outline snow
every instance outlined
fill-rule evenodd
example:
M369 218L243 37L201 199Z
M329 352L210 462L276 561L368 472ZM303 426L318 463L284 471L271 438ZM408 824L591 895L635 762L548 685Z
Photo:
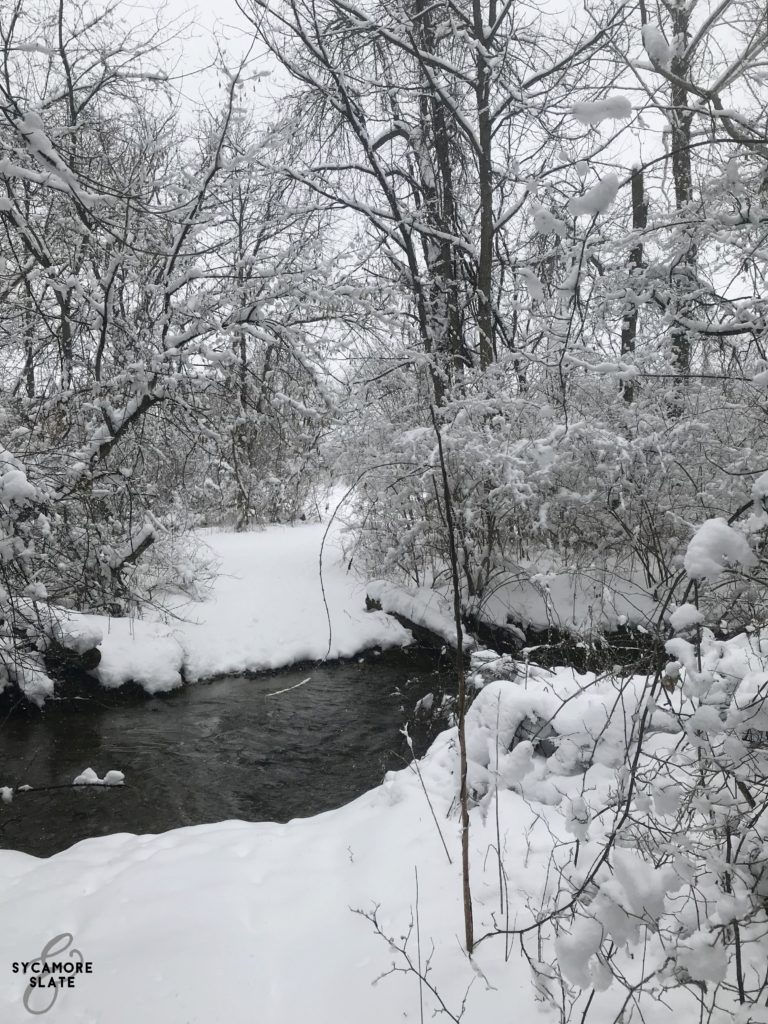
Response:
M408 588L383 580L375 580L368 583L366 590L367 596L380 604L383 611L397 614L441 637L449 646L456 647L456 628L452 603L450 599L435 590L423 587L415 588ZM474 646L474 641L463 631L462 635L464 646L468 648Z
M82 654L91 649L99 646L103 639L103 633L98 623L85 621L83 617L76 614L59 612L47 617L50 634L53 639L69 650ZM37 608L38 615L43 615L43 608Z
M199 1022L203 1024L251 1024L255 1002L263 1024L364 1020L376 1024L432 1018L438 1007L430 989L406 969L403 947L414 963L429 958L429 981L456 1015L466 995L465 1024L503 1024L512 1004L520 1021L559 1019L545 996L556 963L567 980L584 988L569 1019L579 1020L592 988L590 1018L601 1024L614 1020L625 994L611 983L600 946L613 941L622 970L644 970L657 954L644 929L669 916L673 896L691 879L685 863L656 866L633 849L613 848L610 869L598 874L588 900L565 926L544 928L527 953L538 947L535 976L516 939L510 956L500 935L479 944L471 961L461 950L460 822L455 803L460 770L456 727L442 731L418 766L387 774L383 784L338 810L286 824L227 822L180 829L157 836L114 835L85 841L47 860L0 850L0 963L33 960L55 936L72 935L72 944L93 966L93 972L56 996L56 1024ZM610 810L623 776L627 724L635 720L647 693L647 680L515 666L514 679L493 678L481 688L466 717L468 777L472 797L470 851L476 935L483 935L501 923L499 899L507 893L509 924L531 926L546 899L565 900L563 885L580 877L572 853L578 840L580 863L591 864L612 825ZM676 962L695 981L721 981L728 964L714 929L695 923L680 935ZM738 676L762 660L744 637L720 643L704 630L701 655L704 668ZM654 1016L656 994L641 994L648 1021L676 1012L685 1023L699 1019L695 994L666 990L662 1016ZM0 1019L10 1024L26 1021L24 975L10 973L0 992ZM674 814L681 794L668 777L637 799L638 813L653 800L658 814ZM755 671L738 690L729 714L748 716L768 677ZM555 727L557 753L545 758L520 730L545 723ZM491 674L503 660L484 650L473 655L472 668ZM75 780L85 784L122 783L122 772L108 772L102 781L90 767ZM740 915L738 893L717 903L718 915ZM681 749L679 728L648 738ZM715 707L699 706L697 713L719 723ZM670 716L656 710L651 717L659 729ZM508 881L499 881L498 849ZM635 944L633 962L624 951Z
M420 1018L417 979L406 973L383 977L400 958L361 912L374 912L384 933L399 943L414 915L418 871L420 929L423 952L435 945L429 978L449 1005L457 1009L478 970L486 980L472 985L464 1024L502 1024L513 997L520 1020L538 1020L537 992L523 956L505 962L503 940L480 945L472 965L460 949L459 823L454 809L458 762L455 728L441 734L421 764L421 779L411 769L390 773L383 784L342 809L283 825L234 821L182 829L157 836L116 835L85 841L45 861L10 851L0 852L0 962L33 959L53 936L68 931L94 972L56 1000L56 1024L197 1021L201 1024L251 1024L256 998L259 1021L269 1024L363 1020L376 1024ZM521 685L496 680L479 693L467 722L473 776L491 799L495 779L517 786L535 773L530 743L521 743L508 754L504 748L522 715L540 699ZM503 789L498 795L501 840L508 865L515 865L513 914L528 918L527 899L537 897L546 883L546 859L528 856L553 829L568 841L556 795L532 810L518 793ZM488 850L497 842L494 819L481 804L473 811L471 835L478 935L491 926L498 907L498 874ZM21 1001L25 980L12 974L0 992L0 1020L12 1024L29 1019ZM559 777L558 786L576 807L581 778ZM550 686L576 693L581 683L568 670ZM425 991L425 1019L430 1019L435 1003ZM439 823L433 819L421 784L425 786ZM416 956L416 939L412 934L408 949ZM452 858L447 861L437 826Z
M522 564L520 576L505 583L499 583L483 603L482 614L485 620L509 628L510 621L539 630L553 626L588 636L603 629L614 630L620 626L647 623L657 610L657 602L640 581L622 579L620 587L609 566L598 566L571 571L553 567L551 571L541 571L545 564L544 558L538 560L538 568Z
M571 109L571 114L580 124L591 125L598 124L605 120L615 119L620 120L631 118L632 108L630 101L626 96L614 95L598 101L585 101L576 103Z
M685 603L676 609L670 616L670 625L675 632L683 632L702 623L705 619L697 608L689 603Z
M335 528L330 531L323 558L323 581L332 621L330 634L318 569L320 549L326 523L270 527L261 531L240 533L208 532L199 535L218 564L218 575L209 600L182 604L180 600L171 602L172 615L165 623L159 616L141 619L72 616L68 629L100 630L102 658L93 675L106 687L115 688L131 680L153 693L170 690L189 682L221 675L272 670L299 662L348 657L373 647L391 648L411 643L410 633L383 612L365 612L365 586L345 570Z
M430 692L416 702L414 706L414 714L417 716L421 714L428 714L432 709L434 705L434 694Z
M21 692L30 703L42 707L46 700L53 696L54 690L54 683L45 670L43 658L39 652L28 652L23 661L13 657L11 644L8 637L0 637L0 658L11 670L4 669L0 676L0 692L7 679L11 676Z
M725 977L727 966L727 958L725 949L721 946L713 946L711 937L707 934L697 931L686 940L683 950L678 954L678 961L687 971L690 977L695 981L720 983Z
M461 926L458 898L458 832L453 822L442 825L454 863L448 864L417 780L397 779L339 811L285 825L231 822L185 829L157 837L114 836L82 843L46 862L8 852L1 853L3 921L0 949L4 964L34 958L54 935L68 930L86 960L93 962L93 973L59 995L55 1009L56 1024L198 1022L202 1024L251 1024L255 1017L263 1024L365 1020L375 1024L418 1018L418 986L413 976L397 975L376 981L398 957L357 910L371 912L378 903L381 927L395 939L406 932L415 902L415 867L419 873L422 943L437 942L431 978L448 1002L458 1006L474 974L455 937ZM509 993L527 974L521 965L506 968L502 943L479 954L478 963L494 985ZM467 1021L494 1024L507 1018L498 993L474 984ZM5 1024L20 1024L30 1018L21 1001L25 979L8 974L0 993L0 1016ZM535 1019L536 1006L531 989L515 997L524 1019ZM447 808L438 794L433 795L442 816ZM512 829L507 840L521 847Z
M73 779L73 785L122 786L124 783L125 776L123 772L116 770L110 770L106 772L103 778L100 778L93 768L89 767Z
M565 829L577 839L584 842L588 837L589 826L591 818L588 805L582 796L577 796L568 801L566 812Z
M699 526L688 545L684 561L685 570L690 578L699 578L714 579L728 567L754 568L759 562L744 536L732 527L723 519L718 517L707 520Z
M738 722L747 724L749 728L762 731L768 731L768 674L764 671L752 671L744 675L735 689L729 711L729 723L734 724Z
M29 483L24 472L19 469L13 468L7 470L0 475L0 502L7 505L13 502L20 504L36 496L36 491L33 485Z
M206 601L157 592L169 579L131 558L178 518L209 516L269 489L339 473L360 483L354 563L444 586L445 530L424 401L433 390L444 427L446 483L455 495L461 563L472 611L503 627L514 623L579 631L584 647L604 630L631 622L655 643L667 616L669 665L649 678L543 670L483 651L471 660L467 747L477 933L504 922L531 928L524 939L483 942L473 962L461 953L457 730L445 730L424 759L338 812L284 826L230 822L150 837L113 836L87 842L47 861L0 852L0 1020L27 1019L9 959L38 956L52 935L72 934L97 968L72 999L66 991L50 1019L75 1022L424 1021L444 1011L403 967L398 942L431 965L431 980L464 1024L519 1020L755 1022L766 1010L736 1009L735 960L765 1004L768 670L764 580L752 571L764 558L768 510L760 389L768 386L765 340L764 152L764 110L741 94L760 69L758 35L740 58L726 7L674 0L636 18L633 39L607 8L570 58L559 44L559 21L516 30L512 4L488 32L439 4L428 54L409 35L409 7L341 5L330 51L293 60L297 88L286 103L314 102L322 152L295 133L295 117L252 127L240 73L221 71L231 114L180 155L166 148L186 130L171 114L157 146L134 145L143 105L162 122L165 72L153 73L154 49L73 4L59 27L34 3L3 47L18 103L6 116L0 164L6 371L0 421L29 467L0 452L0 688L12 685L38 706L55 694L44 656L103 651L94 678L112 688L134 681L152 694L215 675L259 671L409 642L409 633L383 612L365 612L366 587L345 568L335 528L323 556L324 524L204 536L221 572ZM442 380L441 335L454 313L472 350L480 288L471 165L483 64L499 87L492 87L494 285L510 263L520 289L501 287L494 355ZM446 115L457 182L455 232L440 232L420 197L438 186L428 140L430 95ZM706 113L707 149L691 148L697 200L681 212L665 183L666 128ZM368 589L385 607L454 641L451 593L374 582ZM125 782L118 757L69 760L60 778L82 788L72 799L93 802ZM674 322L698 338L690 388L664 376L664 343ZM627 169L640 156L654 171L647 227L628 233ZM81 141L65 109L70 68L96 137L114 129L114 163ZM47 600L101 609L138 603L148 591L165 603L128 620L48 609ZM39 315L57 303L73 338L57 352ZM618 92L642 69L627 95L605 95L592 75L570 73L591 55ZM62 794L20 800L0 785L0 811L17 816ZM441 242L456 252L454 289L435 279ZM315 691L307 679L274 685L265 715L292 689L299 701ZM250 203L241 245L232 243L235 192ZM314 5L291 5L286 32L307 43L299 22ZM717 640L704 621L750 630L731 641ZM613 971L626 973L628 991L602 999ZM326 232L312 196L342 212ZM524 145L504 125L519 112L529 121ZM690 90L669 68L698 66ZM397 238L427 247L410 264ZM508 64L530 68L510 94ZM354 71L330 67L354 48ZM416 707L451 707L439 692ZM571 994L557 971L591 993ZM242 375L232 365L241 339Z
M101 626L104 638L100 647L102 654L101 663L91 674L106 688L116 688L130 681L138 684L151 694L175 689L182 685L186 651L179 639L170 632L190 631L189 623L177 623L170 627L159 622L86 616L90 624ZM216 636L211 638L211 646L216 648Z
M455 793L457 759L454 729L442 735L422 766L422 776L453 863L448 862L420 781L411 769L389 774L384 784L342 809L284 825L234 821L177 830L160 836L115 835L87 841L45 861L10 851L0 852L1 962L33 959L54 935L69 931L85 959L94 962L93 974L57 998L56 1024L103 1020L115 1024L198 1021L202 1024L251 1024L255 1000L263 1024L365 1020L375 1024L419 1017L418 985L411 974L383 976L398 957L363 914L376 911L381 930L399 942L413 915L418 871L421 940L425 951L435 942L430 978L448 1004L458 1007L475 973L455 938L461 927L458 820L450 809ZM506 965L503 943L489 944L478 952L476 965L489 982L473 985L466 1024L507 1020L507 996L520 989L515 998L523 1019L535 1019L535 995L522 957ZM526 842L517 822L526 805L514 793L501 793L503 839L510 857L522 864ZM25 979L12 975L0 992L0 1020L12 1024L28 1019L21 1002ZM473 858L480 867L495 829L479 812L473 814ZM492 720L500 686L481 693L472 721L477 727ZM491 887L479 878L478 926L489 924L496 902ZM533 863L516 877L516 888L535 891L542 883L544 868ZM471 739L483 762L489 757L483 730ZM426 992L425 1019L431 1018L434 1002Z
M567 233L567 226L563 221L556 217L548 210L540 205L533 208L533 222L536 232L540 234L546 235L554 233L561 237L565 237Z
M599 922L592 919L581 919L570 933L559 937L556 944L559 963L565 977L577 985L588 988L593 981L589 967L590 958L597 952L603 937L603 929Z
M134 534L125 545L116 551L110 562L112 568L117 569L137 551L144 545L152 542L156 537L156 531L154 526L150 523L144 523Z
M768 497L768 471L761 474L754 482L752 488L752 498L756 503L761 502L764 498Z
M575 216L589 215L594 216L605 213L616 198L619 185L618 177L613 173L608 173L582 195L572 198L568 204L569 211Z
M667 70L671 63L673 52L672 48L667 41L659 26L647 22L642 28L642 38L644 47L652 62Z
M543 285L541 281L533 271L528 268L522 268L519 273L523 280L530 296L533 301L540 302L544 302L546 297Z

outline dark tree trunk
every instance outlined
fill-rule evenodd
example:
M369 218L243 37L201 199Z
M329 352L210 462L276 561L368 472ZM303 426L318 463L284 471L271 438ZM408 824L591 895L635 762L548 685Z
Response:
M643 266L643 245L642 238L638 236L629 254L629 284L621 336L621 355L634 354L638 319L638 307L633 286ZM646 228L648 208L644 187L644 176L641 168L634 168L632 174L631 182L632 200L632 225L634 231L639 232ZM624 400L629 404L634 400L634 383L628 380L623 382L621 389Z

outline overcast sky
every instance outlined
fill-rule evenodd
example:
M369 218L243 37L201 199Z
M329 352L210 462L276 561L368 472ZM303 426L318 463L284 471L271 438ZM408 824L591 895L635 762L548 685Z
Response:
M186 26L179 42L176 66L167 70L174 73L174 79L186 107L192 112L201 101L214 103L222 91L222 84L214 66L218 47L225 53L230 67L235 67L239 59L246 54L252 42L250 26L238 8L235 0L200 0L196 3L191 0L139 0L131 5L135 21L142 22L150 12L165 11L166 20L177 19ZM255 83L258 103L267 107L271 105L271 97L280 93L280 74L271 57L264 53L264 46L256 46L259 70L270 70L270 76Z

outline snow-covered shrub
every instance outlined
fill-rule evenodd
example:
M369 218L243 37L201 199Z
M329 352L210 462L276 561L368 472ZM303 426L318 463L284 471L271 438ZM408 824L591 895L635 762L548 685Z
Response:
M216 565L209 551L196 534L185 525L186 515L181 523L171 512L159 517L152 516L146 528L152 530L153 541L141 558L124 568L121 582L126 597L121 609L125 613L139 613L146 604L162 608L164 598L171 594L183 594L195 601L204 600L209 593L216 571Z
M582 417L565 423L557 407L534 402L531 394L515 395L510 379L515 367L502 361L477 380L476 390L446 405L440 413L467 611L485 611L496 594L548 572L565 572L605 581L606 597L642 589L650 599L637 614L668 601L683 577L685 554L697 523L707 519L726 519L749 498L750 476L744 488L734 488L730 475L711 471L712 463L748 468L755 464L752 452L737 451L732 442L733 423L703 387L698 394L710 407L698 420L671 418L663 400L645 402L641 421L628 424L626 404L614 384L599 388ZM392 423L367 424L364 409L351 423L340 462L349 479L359 479L353 501L351 557L362 572L420 586L443 586L447 577L448 549L434 432L424 413L406 412L419 391L403 380L401 413ZM705 597L709 620L725 619L730 629L763 620L768 612L759 566L742 566ZM760 497L742 528L752 549L758 552L763 542L765 514ZM760 414L751 423L759 443L765 428Z
M552 850L550 869L555 877L547 904L537 912L543 933L554 937L554 960L547 966L570 985L599 992L616 985L631 993L640 987L664 1002L674 989L687 989L707 1020L759 1019L765 995L765 939L768 923L768 631L752 631L728 640L716 640L700 609L689 603L680 605L669 618L677 635L666 643L669 661L648 678L616 682L617 700L604 703L604 721L586 729L601 736L589 760L611 767L599 749L613 733L617 768L613 777L590 770L584 779L583 795L565 805L565 828L574 838L575 848ZM728 566L753 567L758 560L744 535L721 520L708 520L695 532L684 561L689 577L717 586ZM569 710L586 723L590 714L579 695Z
M696 643L679 635L668 642L668 659L652 676L580 675L567 668L549 672L518 664L507 680L496 675L505 662L484 651L473 656L473 681L480 689L465 719L469 792L479 818L493 820L495 802L514 810L504 791L512 790L525 800L531 813L530 857L539 864L525 882L528 862L500 854L500 874L528 896L525 910L500 887L501 911L495 919L499 940L520 942L539 995L566 1019L596 1019L620 1022L628 1002L650 998L682 1013L713 1022L760 1020L765 997L765 959L768 924L768 638L754 634L718 641L699 621L692 606L682 606L674 619L681 632L701 631ZM457 787L458 745L455 731L442 733L420 766L427 785ZM518 904L514 921L504 908L507 900Z
M43 510L47 507L45 489L29 481L24 463L5 448L0 448L0 692L12 683L32 702L40 703L52 693L53 685L45 670L37 641L45 629L37 612L37 600L46 600L47 592L40 569L41 551L51 533L51 523Z
M760 1005L764 983L765 934L768 923L768 835L765 817L768 795L768 724L764 709L767 692L764 654L745 637L723 644L707 634L698 649L684 640L670 641L670 651L682 660L650 680L631 722L625 761L611 786L587 794L589 828L580 833L570 830L583 846L578 856L558 864L561 911L546 909L543 916L555 927L557 965L567 982L582 988L641 984L658 998L681 985L703 1000L704 1012L722 1020L739 1005ZM652 724L656 707L672 720L661 734ZM636 951L643 947L642 967Z

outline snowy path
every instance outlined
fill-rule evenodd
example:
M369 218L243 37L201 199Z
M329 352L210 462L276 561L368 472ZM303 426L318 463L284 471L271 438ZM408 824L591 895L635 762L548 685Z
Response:
M219 575L210 600L186 605L178 611L187 621L154 622L145 620L134 621L86 616L87 622L103 631L102 662L96 674L104 685L114 687L132 679L152 693L181 685L182 676L191 681L217 675L276 669L299 661L352 656L365 648L401 646L409 641L409 633L383 613L365 611L365 587L345 569L334 529L330 533L324 553L323 579L332 622L331 645L318 568L320 547L326 524L309 524L297 526L273 526L255 533L206 533L201 536L219 562Z

